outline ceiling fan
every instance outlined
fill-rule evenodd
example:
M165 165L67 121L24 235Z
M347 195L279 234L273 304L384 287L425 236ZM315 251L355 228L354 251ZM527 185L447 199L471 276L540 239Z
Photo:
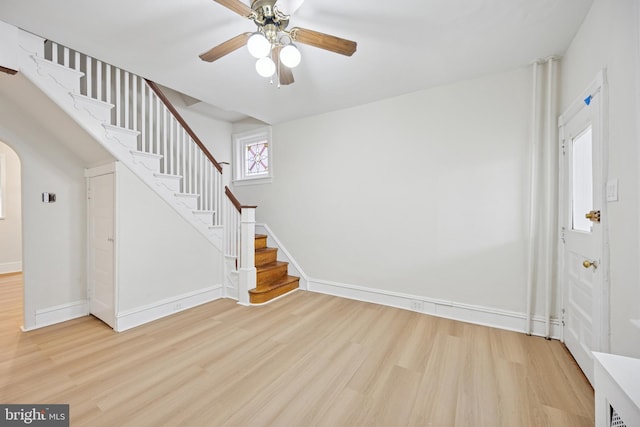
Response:
M245 45L249 48L250 53L257 58L256 68L259 74L265 77L270 77L277 74L280 85L288 85L294 82L291 68L297 66L300 61L300 54L295 46L295 42L312 46L347 56L353 55L357 48L356 42L304 28L296 27L286 30L291 16L280 11L276 5L277 0L251 0L251 8L239 0L213 0L234 12L253 21L257 26L257 31L253 33L247 32L234 37L216 46L198 56L204 61L211 62L215 61ZM302 2L298 0L297 7Z

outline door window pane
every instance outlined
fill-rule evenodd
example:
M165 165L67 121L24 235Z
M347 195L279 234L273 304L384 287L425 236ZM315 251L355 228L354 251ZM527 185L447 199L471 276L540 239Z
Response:
M586 130L572 140L572 226L573 230L587 232L591 232L592 228L592 222L588 219L584 215L593 210L593 180L592 169L593 165L592 160L592 129L590 125Z

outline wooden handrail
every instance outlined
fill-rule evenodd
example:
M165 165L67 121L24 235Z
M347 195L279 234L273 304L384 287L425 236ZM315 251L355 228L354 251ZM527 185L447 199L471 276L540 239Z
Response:
M11 75L15 75L18 71L13 69L1 66L0 67L0 72L3 72Z
M169 100L160 89L156 83L147 79L145 80L149 86L160 99L193 140L203 152L220 173L222 173L222 168L221 166L194 132L175 108Z
M231 191L228 186L225 186L225 193L234 206L237 210L239 212L241 212L242 208L255 208L258 206L242 205Z

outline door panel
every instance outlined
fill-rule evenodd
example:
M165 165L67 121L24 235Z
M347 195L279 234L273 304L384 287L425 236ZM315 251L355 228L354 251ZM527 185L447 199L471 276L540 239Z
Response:
M602 333L601 327L604 314L602 308L603 271L602 264L603 243L602 224L585 217L590 211L601 211L603 202L602 187L602 155L600 135L600 94L590 97L590 102L568 120L562 128L563 159L562 166L563 185L561 189L562 225L564 242L561 275L563 288L564 324L564 342L589 380L593 385L593 362L592 351L601 351Z
M115 302L114 257L114 174L108 174L89 178L89 205L88 209L89 241L89 262L90 312L113 328L115 324Z

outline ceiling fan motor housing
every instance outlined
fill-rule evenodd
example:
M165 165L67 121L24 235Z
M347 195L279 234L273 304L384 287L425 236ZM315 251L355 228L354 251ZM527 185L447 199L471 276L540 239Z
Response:
M253 18L254 22L260 27L265 27L271 23L275 26L277 31L282 31L289 25L289 16L284 14L275 8L276 0L252 0L251 7L255 14Z

